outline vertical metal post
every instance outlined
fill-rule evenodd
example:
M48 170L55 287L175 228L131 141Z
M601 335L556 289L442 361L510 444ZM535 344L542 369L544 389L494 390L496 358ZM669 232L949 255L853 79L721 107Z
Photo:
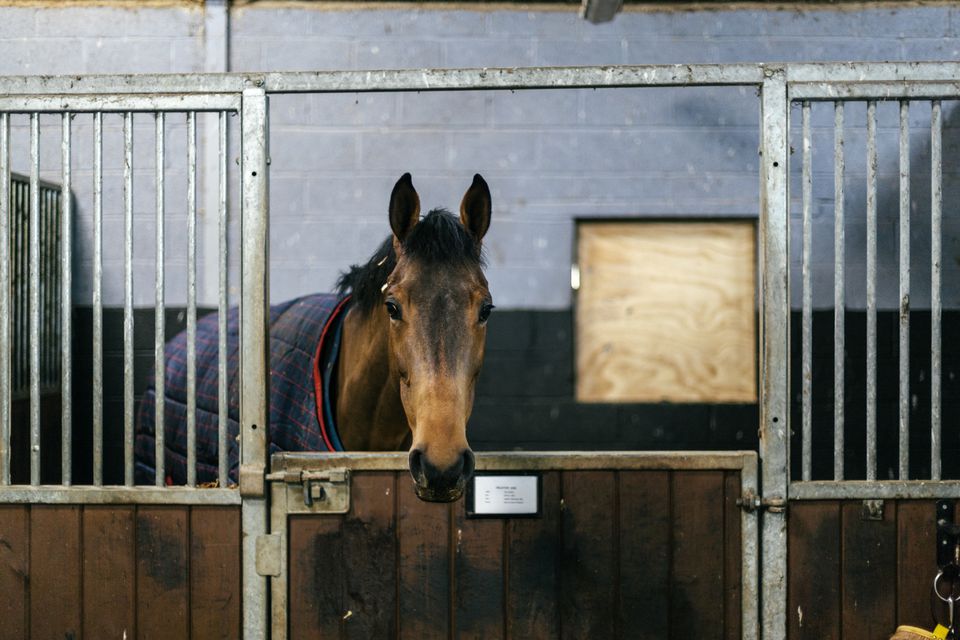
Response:
M877 182L876 115L876 101L869 101L867 109L867 185L866 206L867 236L866 259L867 266L866 299L866 331L867 335L866 374L866 419L867 463L866 476L867 480L875 480L877 468L876 459L877 435L877 336L876 289L877 267L877 206L876 202Z
M835 104L834 133L835 138L834 153L834 394L834 480L844 480L844 435L845 423L844 416L845 388L845 229L844 202L844 104L838 100Z
M39 113L31 113L30 118L30 137L31 157L30 180L29 237L29 319L30 397L29 402L30 420L30 481L32 485L38 485L41 479L40 388L40 247L40 199L39 168Z
M229 382L228 377L227 352L228 276L228 251L227 234L228 230L227 207L227 112L219 112L219 139L218 180L219 192L218 197L219 247L219 272L218 333L219 337L218 350L218 479L220 487L226 487L228 483L229 462L228 431L229 418L228 405Z
M757 546L759 539L758 521L760 516L757 510L750 511L745 509L741 511L741 592L742 640L758 640L760 631L759 618L759 603L761 598L759 591L759 555ZM759 490L757 457L751 452L743 456L744 465L741 471L741 495L759 495Z
M941 290L942 230L942 113L941 102L937 100L932 102L931 125L931 480L941 480L941 374L942 332L941 320L942 308Z
M802 247L801 255L802 287L802 378L801 382L802 394L802 481L812 480L812 305L811 266L812 238L811 221L812 191L810 121L810 101L803 101L802 106Z
M155 262L155 338L154 342L155 416L155 486L162 487L165 483L165 301L165 285L164 214L165 114L158 111L155 115L155 173L156 195Z
M788 152L789 111L784 68L772 66L765 69L765 77L761 90L761 170L760 203L761 290L760 295L761 348L760 443L763 495L765 499L787 500L789 465L789 324L790 320L789 287L789 233ZM762 515L762 550L763 564L761 580L763 639L768 640L786 638L786 552L787 534L785 513L768 511Z
M907 480L909 472L909 412L910 408L909 387L909 365L910 251L910 186L909 101L901 100L900 105L899 157L900 162L899 257L899 454L899 480Z
M103 265L102 252L102 113L96 111L93 115L94 127L94 151L93 234L94 238L93 293L93 371L92 375L93 401L93 483L97 486L103 485L103 366L102 357L103 353L102 286Z
M242 162L241 166L242 220L240 338L240 369L241 467L251 473L265 474L267 459L269 377L268 334L269 262L267 153L267 98L262 86L246 88L243 93L241 126ZM242 550L243 612L243 627L248 638L267 637L267 580L256 572L256 538L267 533L268 516L266 495L248 495L244 495L242 507L243 546ZM244 482L241 476L241 495L245 494Z
M6 354L0 360L0 485L10 485L10 459L12 388L12 369L10 356L13 352L10 329L11 312L10 303L10 223L11 219L10 196L9 133L9 114L0 112L0 354Z
M60 329L61 341L61 436L62 441L61 470L62 484L69 486L72 482L72 291L72 222L71 169L71 113L62 113L62 151L61 219L60 235L61 257L61 298L60 303L61 325Z
M128 112L124 114L124 305L123 330L124 410L124 485L133 487L134 479L134 395L133 372L133 271L132 259L133 237L133 114Z
M188 247L187 260L188 272L187 295L187 352L186 356L187 374L187 485L192 487L196 485L196 179L197 175L196 120L196 112L187 112L188 154L187 185L188 210L187 215L187 239Z

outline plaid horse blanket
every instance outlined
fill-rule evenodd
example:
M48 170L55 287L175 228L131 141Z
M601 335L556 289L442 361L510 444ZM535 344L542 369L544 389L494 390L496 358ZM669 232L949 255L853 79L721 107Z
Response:
M348 299L329 294L314 294L270 307L270 416L269 433L270 451L343 451L333 421L331 396L342 318ZM201 483L216 480L218 470L218 343L219 339L218 314L212 313L199 320L196 327L196 441L197 481ZM164 419L165 484L186 483L187 435L187 332L182 332L167 343L165 353ZM228 413L227 420L230 478L236 482L239 456L239 316L237 308L227 311ZM155 476L156 390L152 376L138 413L135 449L136 457L136 480L138 484L153 484Z

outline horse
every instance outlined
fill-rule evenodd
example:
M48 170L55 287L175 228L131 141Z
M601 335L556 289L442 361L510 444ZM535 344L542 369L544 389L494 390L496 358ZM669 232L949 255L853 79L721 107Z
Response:
M482 242L491 221L491 195L487 184L478 173L463 196L458 217L443 209L434 209L420 219L420 199L407 172L394 184L387 209L391 233L365 263L351 266L338 279L335 295L315 294L270 307L270 438L272 450L382 451L407 449L415 493L422 501L451 502L460 498L476 466L467 438L466 427L473 405L475 384L482 365L488 319L494 307L484 272ZM197 481L214 481L217 477L219 415L217 406L219 329L216 313L197 322L197 394L193 410L196 424ZM163 401L165 482L183 484L187 475L187 438L184 425L191 408L187 401L186 336L182 332L166 345ZM239 410L239 314L234 308L227 315L229 402L227 421L230 473L235 479L238 454ZM145 394L138 413L136 448L138 484L154 482L155 413L160 402L152 385Z

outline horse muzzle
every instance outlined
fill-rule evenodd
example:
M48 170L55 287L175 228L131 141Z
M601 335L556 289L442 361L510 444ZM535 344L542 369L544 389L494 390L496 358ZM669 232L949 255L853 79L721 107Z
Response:
M420 449L415 449L410 452L409 461L410 470L414 481L415 493L419 499L430 502L452 502L461 498L467 483L472 476L475 468L475 455L468 449L461 453L456 462L444 469L438 469Z

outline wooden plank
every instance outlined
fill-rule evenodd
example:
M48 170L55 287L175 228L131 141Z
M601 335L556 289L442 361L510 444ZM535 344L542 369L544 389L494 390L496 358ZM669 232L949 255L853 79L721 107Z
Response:
M935 520L936 500L916 500L914 501L900 501L897 506L898 563L897 606L897 624L929 628L933 626L929 604L931 581L936 573L936 525Z
M679 637L693 629L708 635L712 632L721 635L716 626L722 624L724 608L723 589L723 556L717 551L723 547L724 493L723 471L682 471L671 475L673 508L672 513L673 530L670 622L671 634Z
M504 533L505 521L500 519L467 519L462 501L455 506L455 551L454 564L455 638L484 640L504 637Z
M561 558L561 585L560 596L561 638L594 638L615 637L616 569L616 481L614 471L576 471L563 473L561 477L563 501L562 529L563 551Z
M792 502L790 508L788 534L788 637L792 640L836 640L840 638L841 615L840 604L841 566L841 522L840 503L833 501Z
M729 640L739 640L742 636L742 602L741 598L742 564L742 542L741 509L737 502L742 497L740 472L728 471L724 473L724 612L723 637Z
M404 638L421 638L448 637L450 626L451 593L450 588L450 537L451 509L449 505L423 502L416 497L411 482L404 477L398 481L399 573L399 637Z
M755 318L756 274L755 230L753 222L681 222L657 222L583 223L578 226L578 261L581 279L576 304L577 399L581 401L678 402L756 402L756 326Z
M134 637L136 618L135 595L136 558L135 547L135 506L100 506L90 505L83 508L83 635L88 638L109 638Z
M288 565L289 569L288 604L290 635L291 639L306 638L341 638L342 619L346 612L343 607L342 588L344 580L344 570L342 560L343 543L341 533L342 516L305 516L289 518L289 550Z
M61 638L79 635L81 628L81 508L76 506L61 506L33 505L31 509L30 536L30 580L29 589L30 611L30 633L32 638Z
M139 506L136 513L137 607L137 638L162 638L187 637L189 633L189 581L188 576L189 528L189 517L188 508L183 506Z
M640 639L660 640L669 636L669 601L671 529L670 506L670 471L631 471L619 473L620 490L619 531L620 557L619 610L621 630L629 630L628 636Z
M560 508L560 472L544 472L542 479L542 517L537 519L514 519L507 522L507 571L506 624L508 637L535 640L551 640L559 636L559 615L557 607L557 595L559 586L560 536L561 521Z
M849 501L842 504L842 597L841 601L842 619L841 634L843 638L886 638L896 624L896 540L897 536L896 519L896 502L886 500L882 521L861 520L862 501Z
M20 640L26 637L29 626L28 612L29 554L29 507L18 505L0 505L0 595L0 621L0 640Z
M396 611L397 601L396 478L393 472L363 472L352 476L352 502L350 514L343 521L343 563L349 570L344 572L344 606L349 616L344 627L345 637L358 639L395 637L397 628Z
M241 555L240 507L191 507L190 516L190 606L191 638L222 638L226 640L240 637L241 593L240 567Z

